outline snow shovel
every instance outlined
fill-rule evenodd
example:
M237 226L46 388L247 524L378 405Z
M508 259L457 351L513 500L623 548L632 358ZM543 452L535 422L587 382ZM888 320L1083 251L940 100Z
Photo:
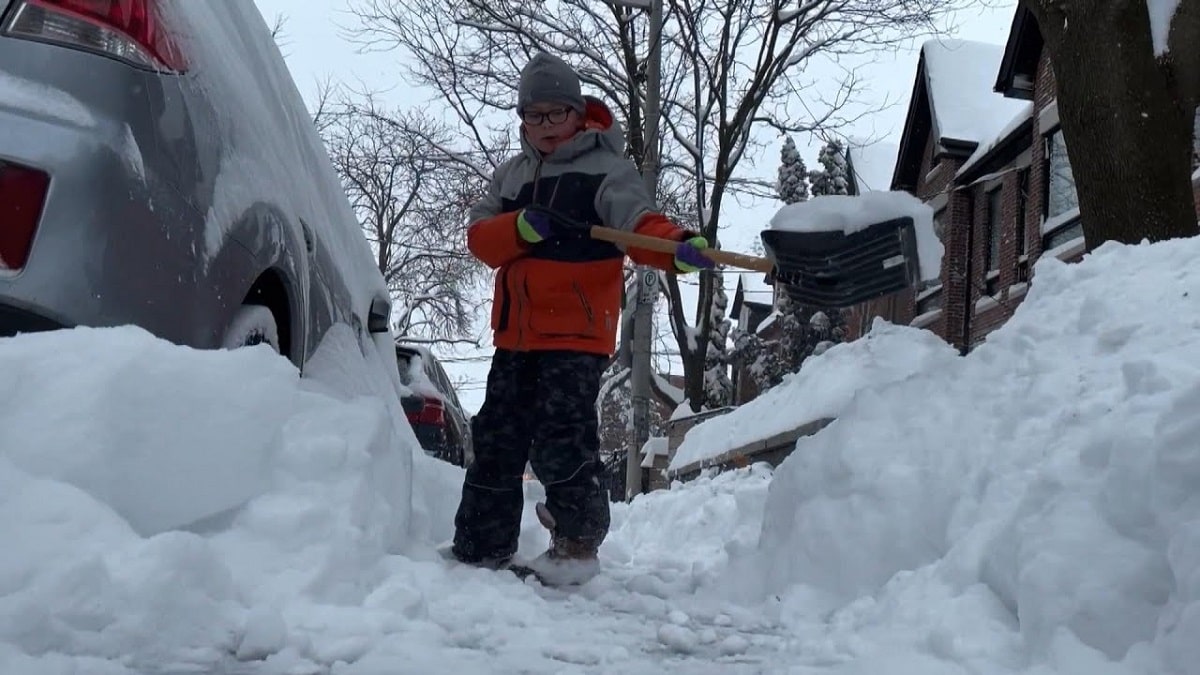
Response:
M590 238L663 253L674 254L679 242L671 240L639 234L602 226L590 226ZM761 272L770 275L775 272L775 264L771 259L717 249L703 249L701 254L717 263L748 270Z
M769 282L779 282L791 299L804 306L819 309L842 309L914 286L919 280L916 239L912 217L907 216L881 222L848 234L839 231L805 232L766 230L760 234L769 257L758 257L717 249L703 249L702 254L717 263L767 274ZM594 239L666 253L674 253L678 242L600 226L590 226L590 236Z
M716 249L703 249L702 254L717 263L767 274L769 283L779 282L791 299L802 305L816 309L842 309L917 285L920 277L915 226L912 217L904 216L872 224L849 233L841 231L814 231L765 230L760 234L769 257L759 257ZM665 253L674 253L679 242L596 225L588 226L557 212L540 206L534 207L576 230L586 229L593 239Z
M817 308L840 309L878 298L919 285L921 273L915 224L911 216L902 216L873 224L848 234L841 231L804 232L781 230L765 230L760 235L767 253L776 260L777 270L772 280L780 282L790 298L802 305Z

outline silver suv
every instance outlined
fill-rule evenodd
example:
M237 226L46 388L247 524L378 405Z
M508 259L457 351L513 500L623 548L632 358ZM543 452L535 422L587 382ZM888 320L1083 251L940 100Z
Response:
M301 369L331 325L344 322L360 334L388 332L390 301L384 282L308 113L254 0L0 0L0 336L59 327L137 325L166 340L199 348L231 347L268 341Z

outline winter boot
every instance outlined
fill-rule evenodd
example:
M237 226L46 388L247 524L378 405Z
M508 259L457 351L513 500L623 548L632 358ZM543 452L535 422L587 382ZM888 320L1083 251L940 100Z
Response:
M512 560L512 556L495 557L485 557L477 559L468 559L460 556L454 551L452 543L446 543L437 548L438 554L445 560L490 570L502 570L508 568Z
M569 539L556 535L555 520L544 503L538 503L535 509L538 519L551 533L551 542L548 550L526 565L542 583L551 586L577 585L585 583L599 573L598 547L592 542Z

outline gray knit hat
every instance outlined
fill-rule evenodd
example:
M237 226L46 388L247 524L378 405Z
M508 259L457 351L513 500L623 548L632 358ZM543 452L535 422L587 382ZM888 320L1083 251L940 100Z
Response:
M573 69L562 59L544 52L539 52L533 56L521 72L518 91L517 112L521 113L527 105L539 102L553 102L565 104L580 112L584 111L585 103L581 93L579 77Z

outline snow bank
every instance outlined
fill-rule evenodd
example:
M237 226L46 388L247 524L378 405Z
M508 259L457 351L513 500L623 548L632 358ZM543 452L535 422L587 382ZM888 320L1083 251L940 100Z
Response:
M933 655L976 670L984 660L997 672L1195 673L1200 651L1200 419L1200 269L1200 238L1135 247L1107 244L1076 265L1040 260L1029 295L1012 319L965 359L925 358L918 375L862 391L822 433L798 441L795 452L779 467L770 491L759 551L739 561L744 578L763 580L759 591L783 595L782 614L823 635L828 645L863 673L886 657L894 673ZM881 339L900 346L920 342L915 329L898 328ZM823 628L813 629L812 615L832 611Z
M373 566L406 543L414 444L396 434L396 398L337 391L338 382L301 380L293 366L264 347L202 352L164 342L135 327L59 331L0 340L0 473L0 539L9 543L0 566L0 671L29 673L74 668L90 672L137 672L203 669L233 653L275 652L291 643L280 619L282 607L301 598L356 602ZM389 391L389 379L371 371L372 349L338 343L336 333L318 349L316 364L338 365L360 390Z
M266 348L223 352L182 349L135 328L112 331L82 328L5 341L0 357L0 428L9 430L0 446L0 453L15 469L41 478L71 484L110 507L144 537L181 526L237 506L264 489L269 479L269 460L279 447L279 430L291 414L298 395L298 372L284 359L265 357Z
M861 396L953 362L958 356L955 350L928 331L912 330L877 321L872 330L860 340L836 345L822 354L806 359L799 372L787 375L780 384L726 415L709 420L689 430L672 459L670 469L678 469L698 461L715 457L735 448L788 431L818 419L838 417Z
M926 204L905 191L871 191L860 195L821 195L802 202L793 203L780 208L770 221L770 229L798 232L842 232L849 234L862 230L874 224L906 216L912 218L917 239L918 257L922 281L940 276L943 247L933 228L933 210Z

